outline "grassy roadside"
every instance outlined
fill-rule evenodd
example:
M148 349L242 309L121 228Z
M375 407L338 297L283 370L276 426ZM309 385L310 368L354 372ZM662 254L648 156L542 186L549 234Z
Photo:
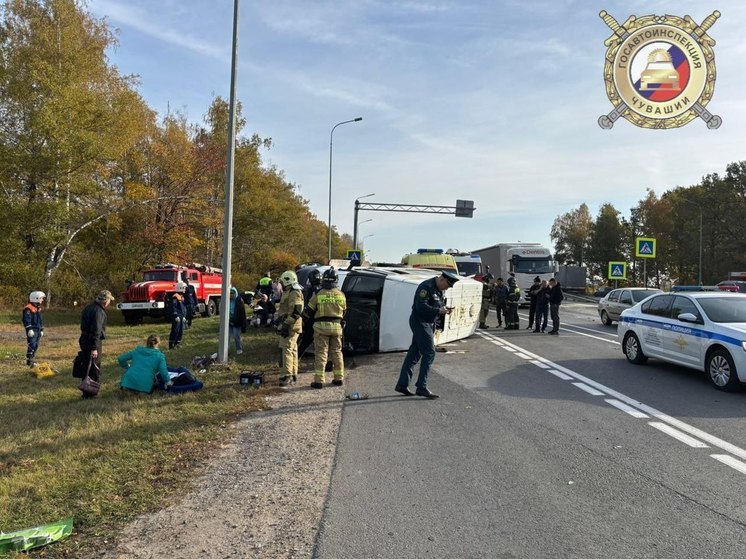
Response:
M83 400L71 375L72 360L78 350L79 312L45 312L45 334L35 360L48 363L61 374L38 380L25 365L25 340L19 312L0 314L0 530L9 532L74 516L74 536L34 552L36 557L71 558L110 544L121 526L141 513L160 509L181 496L199 473L199 468L231 433L226 427L237 417L264 407L263 395L274 389L265 386L259 391L238 383L241 370L276 372L277 338L272 330L250 329L244 337L244 355L232 354L229 363L213 367L204 375L197 375L206 385L200 392L174 396L159 393L140 395L119 390L120 371L115 356L143 343L148 334L158 334L167 348L169 324L152 321L134 328L124 325L119 312L110 309L102 366L102 391L97 399ZM217 350L218 318L197 318L185 335L181 348L165 351L169 366L189 366L193 356L211 354Z

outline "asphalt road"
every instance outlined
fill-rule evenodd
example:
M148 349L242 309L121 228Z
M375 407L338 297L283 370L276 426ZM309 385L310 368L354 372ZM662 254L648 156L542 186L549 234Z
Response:
M746 558L746 393L729 394L717 391L697 372L652 361L641 367L627 363L616 340L616 327L601 326L593 304L563 304L561 336L491 329L449 346L447 354L439 352L428 385L442 397L434 402L393 392L404 353L357 357L357 367L349 370L349 389L367 392L369 399L348 402L344 409L332 480L314 557L322 558L669 558ZM487 324L497 323L492 312Z

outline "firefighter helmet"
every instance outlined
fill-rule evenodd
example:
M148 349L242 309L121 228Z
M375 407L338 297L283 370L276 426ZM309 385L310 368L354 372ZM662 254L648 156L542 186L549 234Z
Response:
M286 270L281 276L280 280L283 287L286 288L290 287L298 281L297 276L295 272L291 270Z
M178 282L176 286L176 291L179 293L184 293L186 289L186 283L182 282Z
M336 270L332 267L327 270L323 273L322 282L322 287L326 289L332 288L337 286L338 276Z
M43 299L47 298L46 297L45 293L42 291L34 291L30 293L29 298L29 302L38 304L42 303Z
M314 268L316 269L311 270L309 274L308 279L309 284L313 286L317 286L321 283L322 279L322 275L318 268Z

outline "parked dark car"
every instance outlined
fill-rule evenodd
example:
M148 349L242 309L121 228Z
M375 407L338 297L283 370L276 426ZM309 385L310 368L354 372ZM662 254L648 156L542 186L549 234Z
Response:
M594 297L603 297L605 296L614 289L613 287L609 286L603 286L593 293Z

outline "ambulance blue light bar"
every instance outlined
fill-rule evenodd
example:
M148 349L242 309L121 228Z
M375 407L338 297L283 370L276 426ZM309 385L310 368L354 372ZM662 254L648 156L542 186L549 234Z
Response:
M421 248L417 250L417 254L424 254L428 253L439 254L443 254L445 250L441 249L435 249Z

